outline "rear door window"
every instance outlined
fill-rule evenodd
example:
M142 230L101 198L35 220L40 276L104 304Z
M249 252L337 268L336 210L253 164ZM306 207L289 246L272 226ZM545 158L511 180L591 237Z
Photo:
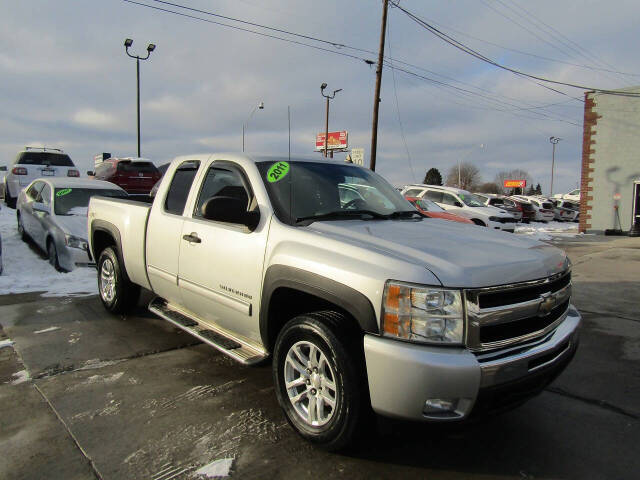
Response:
M167 213L178 215L182 215L186 204L187 198L200 164L200 161L186 161L181 164L174 173L168 192L166 196L164 208Z
M443 192L439 191L435 191L429 190L425 192L424 196L428 199L438 203L442 203L443 196Z
M36 202L39 202L44 204L45 205L50 205L51 203L51 192L52 194L51 188L48 184L44 184L44 186L36 199Z
M404 194L404 196L413 197L418 197L424 191L421 189L409 189L411 190L407 190Z
M448 205L455 206L456 202L458 202L459 203L457 199L452 195L447 193L443 193L441 202Z
M35 182L26 190L26 195L30 201L35 201L44 185L44 182L40 181L36 182Z

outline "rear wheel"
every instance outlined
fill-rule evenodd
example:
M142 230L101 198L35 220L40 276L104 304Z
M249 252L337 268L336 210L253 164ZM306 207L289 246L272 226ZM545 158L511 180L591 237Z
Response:
M337 450L352 444L357 435L363 432L370 417L370 408L360 335L345 335L344 329L348 319L336 312L316 312L298 316L287 323L278 336L274 352L273 372L277 397L289 423L305 439L329 450Z
M132 283L128 278L121 265L114 247L108 247L100 253L97 265L98 269L98 287L101 300L105 308L112 313L125 313L131 310L136 305L140 292L140 287Z

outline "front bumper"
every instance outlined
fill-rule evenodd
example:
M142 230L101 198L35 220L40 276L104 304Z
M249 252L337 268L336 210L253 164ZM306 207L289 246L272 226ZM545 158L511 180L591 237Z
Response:
M87 250L69 247L63 244L57 244L58 254L58 260L60 265L64 270L71 271L78 267L82 267L95 266L95 264Z
M580 313L571 305L564 319L554 331L534 341L497 351L477 355L464 348L429 346L408 343L367 334L364 339L364 347L371 402L374 411L382 415L413 420L434 421L462 420L487 410L495 410L517 405L541 392L543 388L562 372L575 353L578 343L578 331L581 320ZM425 401L434 399L455 399L456 409L447 415L424 413Z

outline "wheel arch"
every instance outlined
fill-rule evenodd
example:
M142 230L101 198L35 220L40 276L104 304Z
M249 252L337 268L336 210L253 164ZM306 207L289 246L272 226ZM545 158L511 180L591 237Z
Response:
M119 229L111 223L103 220L94 220L91 224L91 254L96 264L96 268L98 268L99 254L106 248L111 246L115 247L117 258L123 274L127 281L130 281L126 268L123 255L121 237Z
M348 322L347 328L353 331L379 333L377 318L373 306L367 297L351 287L320 275L293 267L278 265L268 267L264 279L259 321L261 340L268 351L272 351L277 336L282 327L292 318L300 314L321 310L335 310L344 314Z
M477 225L486 227L487 225L487 223L480 219L475 218L471 218L471 222L472 221Z

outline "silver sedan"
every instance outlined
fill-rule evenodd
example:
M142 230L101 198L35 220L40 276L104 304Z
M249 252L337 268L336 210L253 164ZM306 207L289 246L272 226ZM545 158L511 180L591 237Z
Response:
M46 252L50 262L58 271L70 271L79 266L93 265L87 242L87 212L89 201L92 196L127 197L126 192L116 185L105 181L57 177L36 179L19 194L16 209L18 230L24 241L30 237L36 245Z

